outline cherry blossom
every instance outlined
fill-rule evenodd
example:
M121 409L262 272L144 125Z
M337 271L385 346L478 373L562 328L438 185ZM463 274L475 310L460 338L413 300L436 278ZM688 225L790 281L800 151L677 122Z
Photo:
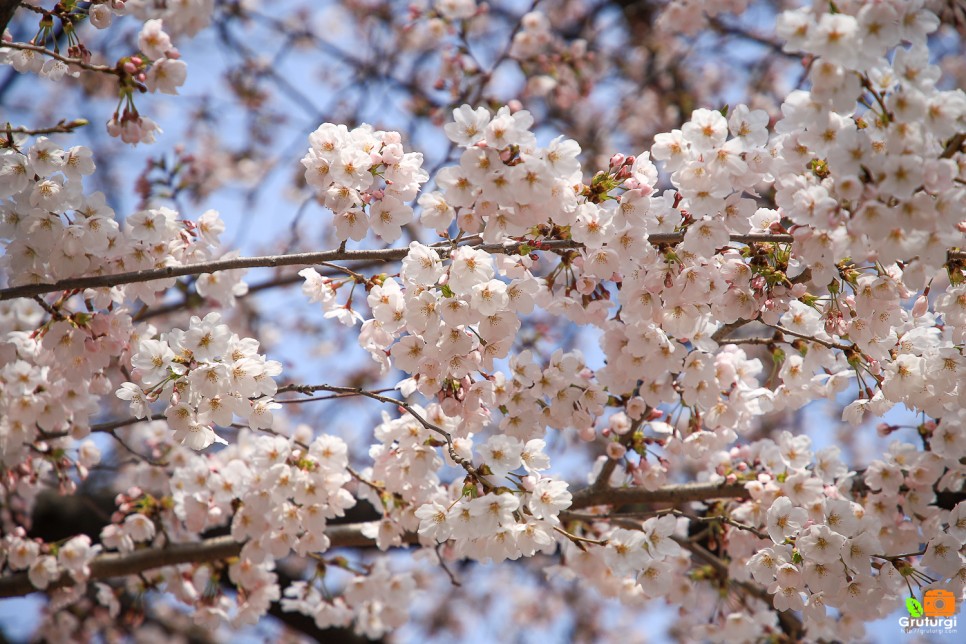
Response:
M31 43L5 33L0 62L61 92L117 98L104 116L108 132L150 158L137 178L110 173L115 161L101 144L70 145L82 119L32 129L8 124L0 144L0 482L0 590L5 597L43 591L48 603L38 637L50 639L149 637L117 630L142 618L160 621L176 601L178 618L212 631L239 631L283 613L300 613L320 629L349 628L369 638L442 629L511 596L514 617L550 614L562 597L595 613L610 598L633 614L665 603L676 610L679 638L714 641L851 641L928 589L965 590L963 343L966 326L963 220L966 112L961 65L942 54L962 32L942 3L855 0L754 12L747 2L673 0L636 19L629 8L556 1L528 9L451 0L400 7L351 3L290 15L202 0L171 3L112 1L17 8L16 20L40 24ZM54 537L33 529L42 503L86 495L102 485L112 509L95 528ZM229 65L217 99L177 96L204 47L190 39L214 22ZM759 72L693 64L689 51L735 38L762 48ZM285 181L269 215L223 218L204 204L241 186L251 211ZM332 58L319 72L332 104L317 106L300 71L317 52ZM238 145L225 145L214 113L243 105ZM167 100L179 101L191 140L172 149ZM285 35L283 52L271 57L261 32ZM131 594L149 596L159 615L138 615ZM240 231L252 233L241 249L221 246ZM242 280L247 269L259 269L255 287ZM748 79L723 89L732 70Z

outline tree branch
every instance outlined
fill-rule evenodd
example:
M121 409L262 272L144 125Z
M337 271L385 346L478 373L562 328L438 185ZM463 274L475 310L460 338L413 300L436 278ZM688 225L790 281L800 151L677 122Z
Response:
M398 260L406 256L408 249L385 249L379 250L326 251L272 256L244 257L195 263L177 266L107 275L64 279L56 282L18 286L0 290L0 301L60 291L107 287L191 275L211 273L219 271L260 267L274 267L298 265L308 266L324 262L341 260L345 261L375 259L386 261Z
M16 10L21 3L21 0L0 0L0 36L3 33L13 16Z
M189 563L197 563L227 559L238 556L243 545L227 535L210 538L196 543L171 544L162 548L151 548L128 553L108 553L97 556L90 564L91 573L88 581L136 574L152 569ZM374 541L363 535L362 530L369 522L327 526L325 534L330 539L331 547L356 547L373 545ZM31 583L26 572L0 578L0 598L22 596L38 591ZM48 586L48 590L73 584L74 580L65 572Z
M649 490L638 487L614 488L590 486L574 493L570 510L575 510L600 505L626 505L644 503L672 503L677 504L695 501L703 501L719 499L749 499L750 495L743 483L725 484L694 483L665 486L656 490Z
M152 569L182 564L221 560L238 556L243 545L226 535L194 543L172 544L165 547L140 550L130 553L108 553L97 556L90 564L91 573L89 581L136 574ZM671 485L651 492L642 488L587 488L576 493L571 506L573 510L599 505L668 502L672 503L729 498L745 499L750 496L741 484L717 485L702 483ZM374 545L374 541L363 535L362 528L374 522L363 522L351 524L327 526L325 534L330 539L332 547L362 547ZM0 578L0 598L23 596L37 591L25 572ZM49 585L48 590L75 583L69 574L65 573ZM412 544L416 541L415 535L406 535L405 539Z
M66 279L51 283L42 283L18 286L0 290L0 301L61 291L106 287L221 271L263 267L307 266L336 261L358 261L362 260L395 261L403 259L409 252L408 247L370 250L334 250L266 256L242 257L123 273ZM507 244L468 244L474 248L497 254L516 254L524 247L551 251L583 248L581 244L568 240L557 240L545 241L526 240ZM792 235L767 234L731 235L731 241L739 243L789 243L793 241ZM684 233L662 233L649 236L650 242L655 245L681 242ZM441 253L449 252L455 245L449 242L443 242L431 246Z
M126 73L117 68L103 65L98 65L87 63L80 59L67 57L41 46L34 45L26 43L4 42L0 41L0 47L19 50L30 51L48 56L63 63L76 66L87 71L104 73L116 76L122 76Z
M64 279L51 283L38 283L0 289L0 301L55 292L107 287L229 270L265 267L272 268L286 266L310 266L336 261L399 261L408 255L408 248L389 248L368 250L334 250L266 256L242 257L123 273ZM568 240L526 240L505 244L481 244L474 240L468 247L496 254L519 254L522 249L555 251L581 249L584 245ZM730 236L730 241L736 243L791 243L795 240L788 234L738 234ZM648 240L655 245L680 243L684 237L684 233L661 233L649 235ZM451 242L442 242L430 246L443 254L458 246ZM966 259L966 251L949 250L948 259Z
M62 120L53 126L32 129L24 126L14 127L8 122L4 128L0 130L0 134L5 134L8 138L13 134L24 134L30 136L59 133L71 133L76 129L88 125L90 122L86 119L80 118L70 121Z
M781 628L792 643L801 641L803 633L803 625L797 616L791 611L780 611L774 608L773 599L766 589L751 582L737 581L731 579L730 571L727 564L705 548L699 544L674 536L674 540L689 551L699 559L711 566L720 577L746 593L759 599L776 612Z

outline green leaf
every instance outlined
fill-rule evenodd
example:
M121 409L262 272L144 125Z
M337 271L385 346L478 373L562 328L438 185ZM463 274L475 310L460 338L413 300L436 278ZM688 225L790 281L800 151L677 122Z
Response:
M911 617L916 618L923 616L923 608L921 604L918 600L913 597L906 598L906 607Z

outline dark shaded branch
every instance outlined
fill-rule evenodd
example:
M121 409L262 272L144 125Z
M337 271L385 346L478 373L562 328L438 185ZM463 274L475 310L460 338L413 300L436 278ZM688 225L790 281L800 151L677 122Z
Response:
M801 621L792 611L780 611L773 608L773 598L764 588L753 583L731 580L728 564L699 544L679 537L673 537L680 545L690 551L694 556L712 567L720 578L747 594L757 598L773 609L778 616L780 627L791 642L801 642L804 633Z
M333 250L270 256L242 257L108 275L64 279L56 282L17 286L0 290L0 300L5 300L54 292L114 286L229 270L265 267L272 268L284 266L308 266L337 261L357 261L362 260L399 261L409 253L408 247L371 250ZM517 254L525 247L533 249L553 251L557 250L580 249L582 245L569 240L539 241L504 244L472 244L471 247L495 254ZM792 235L771 234L731 235L731 241L739 243L792 243ZM664 233L648 236L652 244L678 243L683 239L683 233ZM433 245L441 254L453 249L451 242Z
M158 568L189 563L198 563L228 559L239 555L243 545L227 535L210 538L194 543L171 544L162 548L151 548L124 554L110 553L99 555L90 564L90 581L136 574ZM363 535L362 529L367 523L328 526L325 533L333 547L357 547L373 545L373 541ZM0 598L23 596L37 591L26 573L20 573L0 579ZM67 573L63 574L49 585L48 590L73 584L73 580Z
M3 33L13 16L16 10L21 3L21 0L0 0L0 36Z
M174 544L165 547L141 550L126 554L114 553L102 554L91 561L91 581L134 574L161 567L227 559L238 555L243 545L226 535L209 538L196 543ZM575 494L571 508L575 510L596 505L606 505L667 502L676 504L691 501L732 498L748 499L749 495L741 484L717 485L701 483L668 486L654 491L637 488L603 489L588 488ZM363 535L362 530L369 522L327 526L326 533L333 547L367 547L373 545L374 541ZM25 572L0 579L0 598L22 596L36 591ZM49 588L63 587L74 582L66 573L50 584ZM404 535L406 543L416 543L416 535Z

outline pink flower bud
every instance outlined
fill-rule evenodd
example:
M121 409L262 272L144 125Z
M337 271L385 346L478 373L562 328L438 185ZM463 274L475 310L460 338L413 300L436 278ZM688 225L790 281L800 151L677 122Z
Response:
M646 409L646 402L638 396L628 401L625 409L628 416L633 419L636 420L640 418Z
M459 416L462 411L462 406L459 401L453 398L447 398L440 402L441 409L445 415L452 417Z
M576 286L577 291L583 295L589 295L593 292L597 285L596 280L586 276L582 276L577 279Z
M912 308L912 314L914 318L919 318L923 316L928 310L928 300L925 295L920 295L916 300Z
M617 460L621 458L625 455L627 450L625 446L620 443L614 442L607 443L606 452L609 458L613 460Z

